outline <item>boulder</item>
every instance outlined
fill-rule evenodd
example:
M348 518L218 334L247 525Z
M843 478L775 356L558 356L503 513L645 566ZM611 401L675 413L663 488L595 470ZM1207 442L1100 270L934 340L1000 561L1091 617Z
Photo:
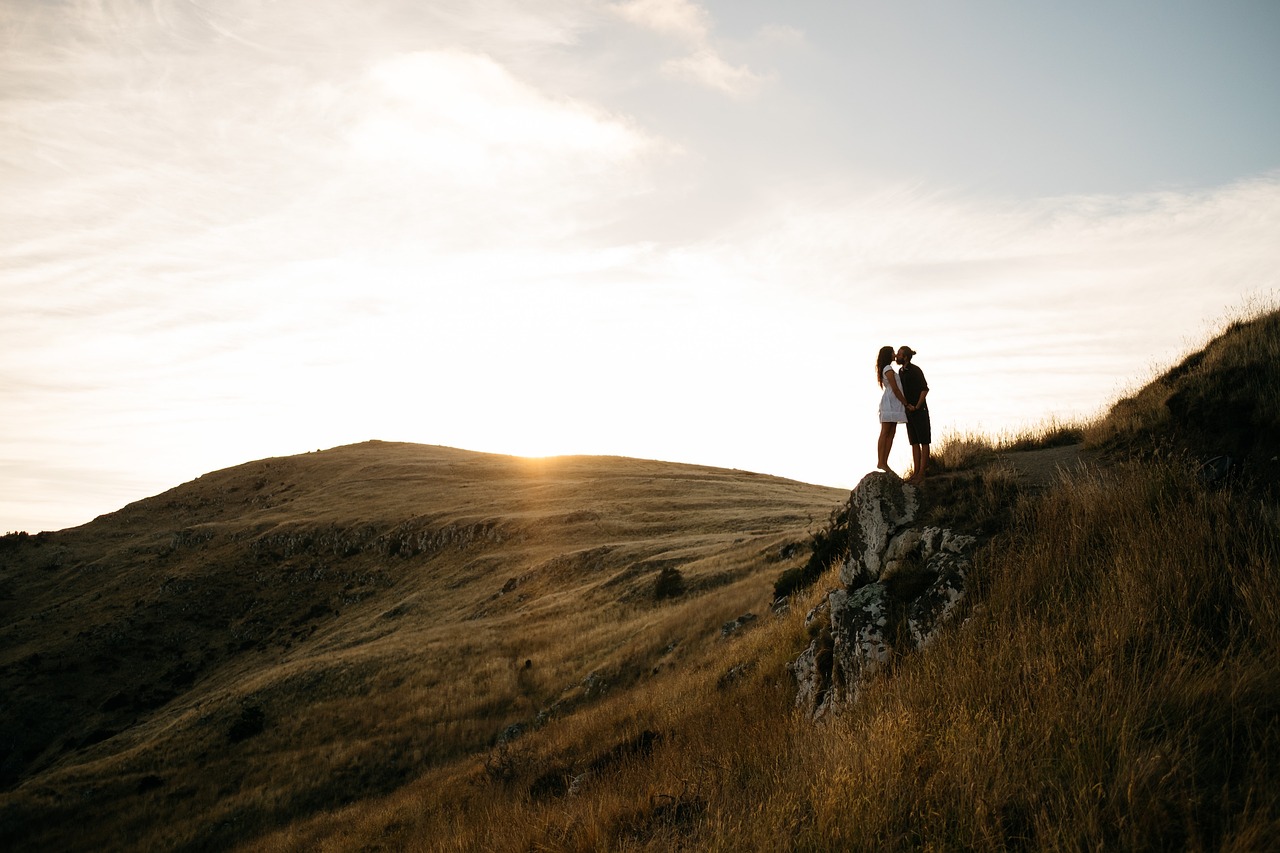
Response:
M854 591L838 590L829 594L832 644L832 681L837 688L836 700L851 700L855 698L859 684L890 660L891 648L887 634L890 604L888 589L883 583L873 583L861 587Z
M820 619L826 618L830 610L830 594L836 590L828 590L827 597L824 598L807 613L804 622L806 629L810 628L814 623Z
M927 647L936 637L940 628L952 617L964 598L967 563L963 564L952 555L943 555L930 566L941 570L936 579L923 593L913 600L908 610L908 628L914 645L918 650Z
M964 599L971 564L967 552L976 541L975 537L938 527L911 527L917 511L916 489L893 475L875 471L860 482L850 497L850 555L840 570L841 587L829 592L828 597L806 615L805 624L813 641L790 667L797 682L796 706L805 708L815 718L857 698L867 679L883 667L893 655L926 648L958 611Z
M947 552L953 554L961 554L977 541L974 536L959 534L945 528L929 527L921 531L921 538L924 555L928 558L940 552Z
M915 528L907 528L890 539L883 557L879 580L884 582L899 574L903 569L914 562L920 561L923 542L921 532Z
M826 705L827 679L821 671L818 664L819 647L816 640L796 659L788 665L797 683L796 706L807 709L814 717L820 716Z
M840 571L840 580L847 586L852 587L880 579L887 544L891 537L914 520L917 508L916 488L904 482L894 474L877 471L865 476L851 494L850 554Z
M730 636L757 619L757 615L751 612L747 612L732 620L723 624L721 628L721 638L726 638Z

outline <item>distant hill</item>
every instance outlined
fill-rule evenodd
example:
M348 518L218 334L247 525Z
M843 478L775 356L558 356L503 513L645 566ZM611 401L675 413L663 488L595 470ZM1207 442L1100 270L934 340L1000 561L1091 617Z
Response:
M766 606L775 573L804 559L807 530L845 496L840 491L737 471L618 458L523 459L417 445L370 442L297 456L262 460L218 471L68 531L0 538L0 839L58 849L215 849L302 815L391 789L433 765L484 750L504 729L567 710L609 687L635 683L717 639L721 623Z

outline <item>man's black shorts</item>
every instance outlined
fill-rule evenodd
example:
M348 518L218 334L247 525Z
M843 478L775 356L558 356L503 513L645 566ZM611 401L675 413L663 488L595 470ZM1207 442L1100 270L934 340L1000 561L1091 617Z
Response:
M931 445L931 426L928 409L907 413L907 422L906 427L909 443L913 445Z

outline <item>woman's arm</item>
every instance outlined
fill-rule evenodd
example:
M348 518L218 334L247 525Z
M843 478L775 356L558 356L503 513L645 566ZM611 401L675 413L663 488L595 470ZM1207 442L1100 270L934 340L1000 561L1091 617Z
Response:
M885 372L885 378L895 397L906 406L907 402L904 395L899 386L897 374L892 371Z

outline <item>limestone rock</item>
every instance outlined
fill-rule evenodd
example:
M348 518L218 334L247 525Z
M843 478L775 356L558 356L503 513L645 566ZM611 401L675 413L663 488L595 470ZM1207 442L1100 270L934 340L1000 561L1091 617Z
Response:
M930 557L939 552L948 552L954 554L960 554L976 541L975 537L967 535L958 534L946 528L928 527L921 532L921 539L926 558Z
M726 638L735 633L758 618L753 612L747 612L732 620L723 624L721 630L721 637Z
M967 552L977 539L945 528L912 526L917 510L916 490L891 474L876 471L863 479L850 497L850 555L840 572L842 587L834 590L805 616L805 626L814 641L789 667L797 681L796 703L816 718L856 700L867 679L887 663L893 654L925 649L957 613L963 601L971 564Z
M810 628L815 621L826 616L830 609L830 594L836 590L829 590L827 597L823 598L819 603L806 614L804 624L806 628Z
M936 638L938 631L950 618L963 600L965 593L965 567L952 557L943 557L937 565L944 569L927 589L911 603L908 613L908 626L915 648L924 649Z
M891 537L914 520L917 508L916 489L891 473L877 471L866 475L851 494L853 516L850 526L850 557L841 568L840 581L851 588L880 578L886 547Z
M818 666L819 645L815 640L797 659L788 665L797 683L798 688L795 703L797 707L806 708L813 716L819 716L825 693L825 679Z
M891 651L887 636L889 603L887 586L873 582L854 591L838 590L829 595L830 605L833 665L832 682L842 688L838 699L850 700L855 697L859 683L888 661Z
M902 571L904 567L914 560L919 558L923 542L921 531L915 528L908 528L891 538L885 552L879 581L887 581Z

